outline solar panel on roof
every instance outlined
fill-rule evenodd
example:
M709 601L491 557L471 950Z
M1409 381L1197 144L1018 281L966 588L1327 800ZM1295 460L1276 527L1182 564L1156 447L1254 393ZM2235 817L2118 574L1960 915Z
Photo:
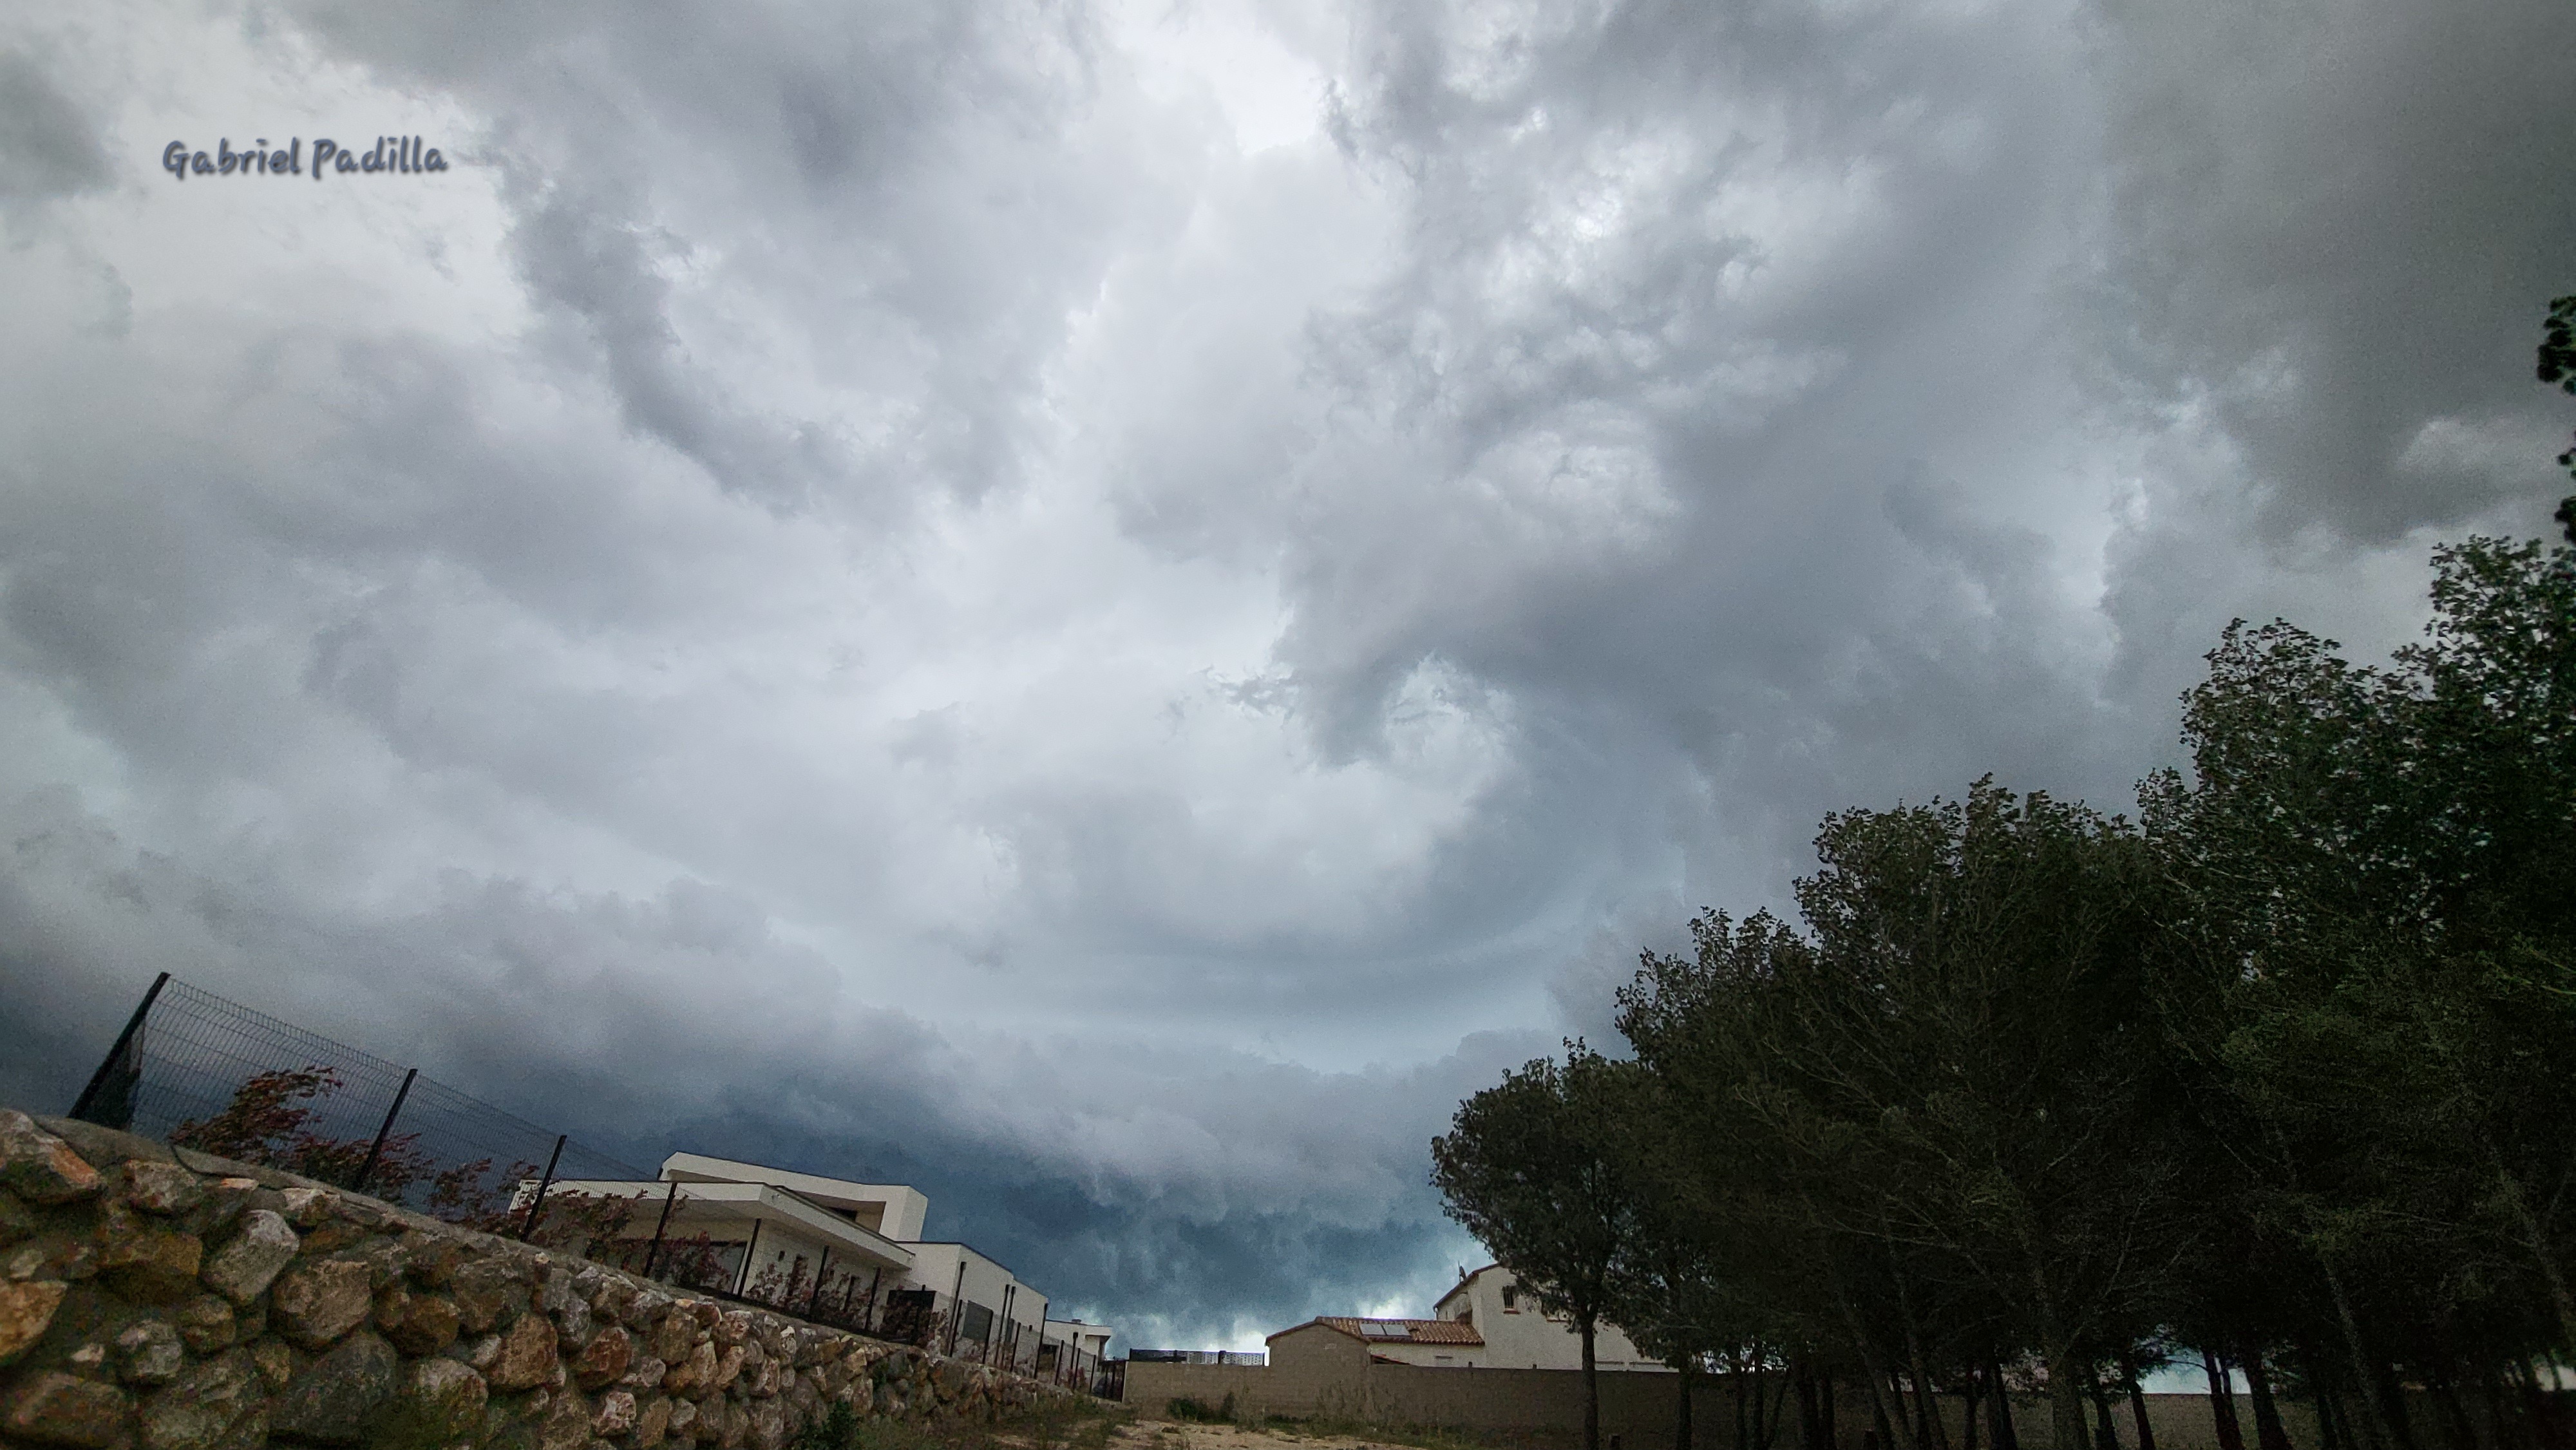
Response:
M1361 1327L1364 1338L1382 1340L1406 1340L1410 1338L1410 1330L1406 1324L1375 1321L1364 1321Z

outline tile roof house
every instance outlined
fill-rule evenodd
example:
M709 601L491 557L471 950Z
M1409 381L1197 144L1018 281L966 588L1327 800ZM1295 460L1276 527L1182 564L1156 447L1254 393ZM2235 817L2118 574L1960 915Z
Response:
M1514 1272L1494 1263L1462 1277L1433 1307L1438 1319L1476 1334L1481 1344L1474 1365L1510 1368L1580 1369L1581 1340L1571 1320L1545 1313ZM1607 1371L1670 1371L1639 1349L1617 1327L1604 1323L1595 1326L1595 1367Z

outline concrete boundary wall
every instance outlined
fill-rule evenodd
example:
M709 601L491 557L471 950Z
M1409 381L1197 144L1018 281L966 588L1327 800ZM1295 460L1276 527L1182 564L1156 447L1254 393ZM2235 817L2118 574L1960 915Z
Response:
M1293 1363L1272 1367L1129 1363L1124 1399L1144 1416L1165 1418L1170 1400L1185 1397L1213 1409L1233 1394L1238 1416L1345 1420L1384 1425L1432 1426L1523 1435L1571 1445L1580 1438L1582 1396L1580 1371L1409 1366L1362 1361L1354 1363ZM1623 1450L1672 1450L1679 1375L1606 1371L1599 1376L1603 1440L1617 1434ZM2149 1394L2146 1399L2158 1450L2216 1450L2211 1401L2201 1394ZM1735 1411L1731 1388L1720 1377L1697 1381L1693 1398L1694 1440L1699 1450L1732 1450ZM1836 1425L1840 1450L1859 1450L1872 1417L1860 1387L1838 1386ZM2050 1409L2042 1400L2022 1399L2015 1403L2014 1424L2024 1450L2051 1450ZM2294 1444L2315 1445L2313 1417L2305 1404L2290 1401L2281 1407ZM2123 1448L2134 1450L2136 1432L2124 1397L2114 1401L2114 1423ZM1773 1450L1798 1450L1793 1409L1785 1415ZM1951 1445L1960 1445L1960 1406L1948 1404ZM2251 1399L2238 1396L2239 1416L2250 1438L2253 1424Z
M44 1445L80 1450L257 1450L273 1441L397 1450L775 1450L837 1402L869 1420L980 1420L1071 1392L1052 1384L743 1307L729 1307L572 1256L457 1227L293 1175L185 1151L84 1123L0 1110L0 1447Z

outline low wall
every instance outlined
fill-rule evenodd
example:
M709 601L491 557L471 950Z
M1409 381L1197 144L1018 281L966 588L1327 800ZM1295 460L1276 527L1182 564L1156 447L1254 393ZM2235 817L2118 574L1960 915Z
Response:
M361 1195L76 1122L0 1110L0 1445L45 1444L92 1450L253 1450L273 1440L405 1450L775 1449L836 1401L868 1419L982 1418L1069 1392L1050 1384L745 1308L727 1308L585 1260L455 1227Z
M1124 1399L1144 1416L1165 1417L1170 1400L1184 1397L1214 1409L1232 1394L1238 1416L1336 1419L1383 1425L1433 1426L1512 1434L1568 1445L1578 1441L1583 1417L1580 1371L1311 1363L1268 1367L1129 1362ZM1598 1375L1603 1444L1616 1434L1623 1450L1672 1450L1680 1376L1624 1371ZM2210 1399L2202 1394L2150 1394L2145 1397L2158 1450L2214 1450L2218 1443ZM1731 1388L1721 1376L1697 1380L1693 1396L1694 1440L1699 1447L1732 1446L1735 1409ZM1836 1424L1839 1450L1860 1450L1872 1417L1859 1387L1838 1386ZM2051 1450L2050 1408L2038 1399L2018 1399L2013 1422L2023 1450ZM2280 1406L2295 1444L2315 1444L2310 1408L2300 1402ZM2124 1396L2113 1401L2115 1427L2123 1447L2135 1450L2135 1426ZM1774 1450L1798 1450L1793 1409L1785 1414ZM1960 1405L1947 1404L1950 1445L1961 1445ZM2239 1416L2250 1439L2253 1424L2251 1399L2238 1396Z

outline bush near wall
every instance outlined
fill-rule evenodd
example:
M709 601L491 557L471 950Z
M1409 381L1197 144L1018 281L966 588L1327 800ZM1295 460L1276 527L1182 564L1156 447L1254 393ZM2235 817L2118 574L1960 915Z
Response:
M586 1260L461 1228L301 1177L180 1150L88 1124L0 1109L0 1444L103 1450L254 1450L271 1442L393 1450L777 1450L837 1402L863 1421L979 1421L1072 1393L1047 1383L746 1308L728 1308Z

